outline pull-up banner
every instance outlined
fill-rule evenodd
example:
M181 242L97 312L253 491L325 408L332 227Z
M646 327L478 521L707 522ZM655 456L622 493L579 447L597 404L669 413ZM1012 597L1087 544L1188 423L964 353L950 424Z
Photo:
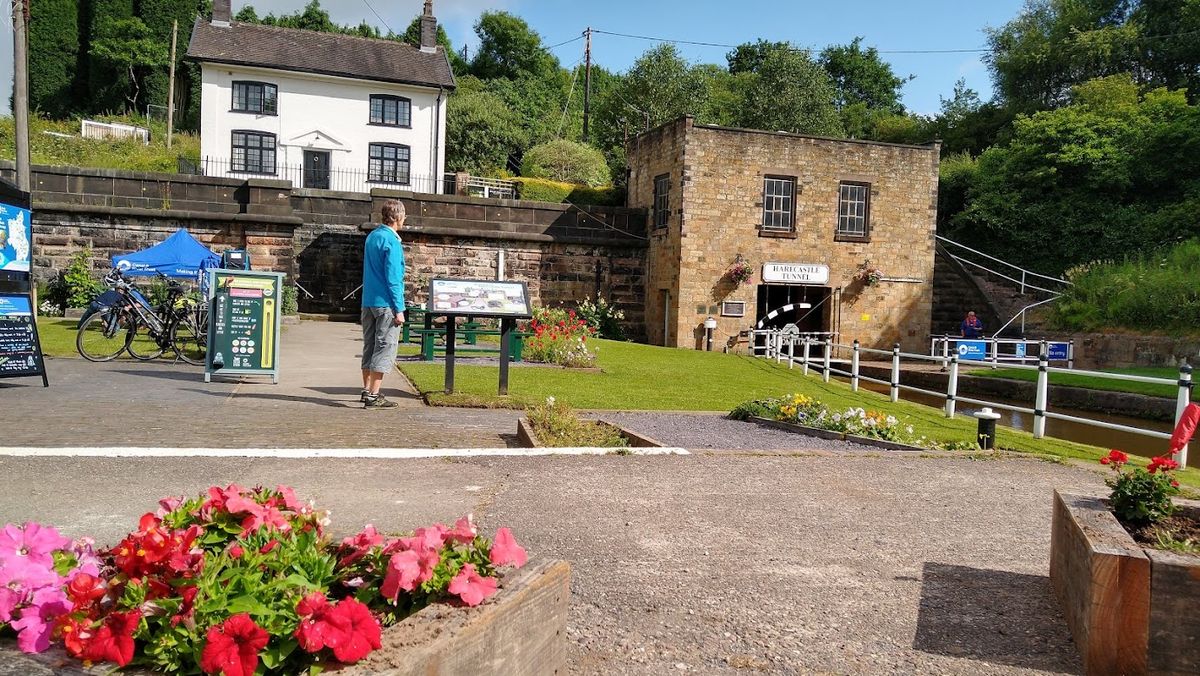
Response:
M31 377L41 377L44 387L49 385L36 324L32 311L33 307L31 296L27 294L0 293L0 378Z

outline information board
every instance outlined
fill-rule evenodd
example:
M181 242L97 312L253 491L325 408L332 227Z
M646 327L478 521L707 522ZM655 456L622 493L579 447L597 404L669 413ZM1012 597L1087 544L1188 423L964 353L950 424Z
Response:
M1052 342L1048 344L1048 352L1047 359L1051 361L1067 361L1069 358L1069 343L1065 342Z
M23 377L42 377L44 387L48 385L43 356L33 314L31 297L27 294L5 294L0 294L0 378Z
M278 356L284 275L280 273L231 270L209 270L209 304L210 312L206 360L205 381L210 383L212 375L271 375L273 383L278 383Z
M428 311L438 315L468 315L478 317L497 317L528 318L532 316L528 299L528 290L523 282L435 279L430 284Z

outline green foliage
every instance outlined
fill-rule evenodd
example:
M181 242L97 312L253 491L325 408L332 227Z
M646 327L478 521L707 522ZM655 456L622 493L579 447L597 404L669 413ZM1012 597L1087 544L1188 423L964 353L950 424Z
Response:
M525 154L521 166L522 176L548 179L561 182L582 184L593 187L607 183L609 175L607 164L601 152L587 145L564 139L556 139L530 148Z
M1089 331L1114 328L1124 328L1140 331L1195 332L1200 328L1200 241L1194 239L1168 248L1135 254L1120 262L1099 262L1076 266L1066 273L1072 284L1061 298L1052 305L1050 320L1054 325L1068 330Z
M176 133L172 149L165 146L165 125L160 122L150 123L151 142L148 146L135 139L93 140L80 137L80 120L51 121L38 118L30 118L30 139L32 162L36 164L60 165L122 169L137 171L176 172L180 156L195 158L199 155L199 135ZM14 124L12 117L0 117L0 158L12 160L15 156ZM115 116L98 116L101 120L146 126L145 119ZM44 132L67 135L68 137L55 136Z
M142 85L149 69L161 67L168 65L169 54L167 46L156 37L140 18L105 19L100 22L91 44L92 57L107 64L115 71L127 74L129 87L124 95L128 104L127 110L138 111L141 100Z
M520 199L532 201L555 203L568 203L580 205L607 206L622 206L625 201L625 192L622 188L614 186L603 186L594 188L590 186L558 182L542 179L518 177L512 179L517 183Z
M447 149L447 169L455 171L465 171L475 175L491 176L505 169L510 156L518 152L526 141L519 117L495 94L484 90L482 82L472 76L460 79L459 89L448 98L446 139Z
M1171 516L1176 510L1171 497L1179 493L1178 483L1171 474L1170 464L1165 467L1154 465L1164 459L1154 459L1147 469L1139 468L1129 469L1125 468L1127 457L1115 449L1105 460L1115 474L1105 481L1110 488L1109 506L1120 522L1135 527L1154 524Z
M623 311L618 309L602 296L598 296L596 301L592 301L590 297L580 302L577 308L577 316L588 324L592 329L596 337L613 340L625 340L624 328L622 323L625 318Z
M820 65L811 60L805 52L793 49L775 49L766 54L757 69L751 73L742 87L742 104L736 121L739 126L777 131L823 135L840 136L843 130L834 101L836 94L829 77Z
M78 10L76 0L39 0L30 4L30 31L28 69L30 106L33 110L56 116L63 116L69 113L73 103L72 96L80 48L80 38L77 20Z
M488 79L501 78L516 79L526 75L541 78L549 76L559 68L557 58L543 47L541 37L522 19L504 11L487 11L482 14L475 26L475 31L481 43L471 64L471 73L478 77Z
M862 37L855 37L850 44L829 46L820 53L819 62L833 81L836 94L836 104L840 110L855 103L863 104L871 110L900 114L904 109L900 101L900 88L914 76L903 78L896 75L889 64L881 58L876 48L861 49Z
M469 69L469 65L459 53L455 51L443 25L439 22L437 26L436 39L437 44L445 51L450 62L453 73L457 76L466 75ZM403 34L399 36L401 40L416 47L420 47L421 39L421 16L417 15L410 23Z
M769 418L773 418L778 412L778 406L776 400L751 400L739 404L733 408L729 415L730 419L742 421L747 421L754 417Z
M628 446L628 440L615 428L599 422L582 420L566 403L550 397L543 403L531 407L526 410L526 416L538 441L546 447L568 448L589 447L619 447Z
M281 312L284 316L294 316L299 313L298 304L298 292L296 287L292 284L288 284L282 289Z
M1073 265L1098 259L1120 259L1133 252L1200 235L1194 215L1200 208L1200 106L1189 105L1184 92L1159 89L1142 94L1126 76L1094 80L1075 87L1071 105L1017 118L1008 144L991 147L981 155L964 212L952 218L949 235L965 232L977 248L1032 269L1056 274Z
M92 249L88 247L75 253L71 258L69 264L51 283L48 290L48 299L61 307L72 308L86 307L96 296L104 290L104 285L92 275Z
M966 206L968 193L975 181L978 173L978 161L967 152L959 152L943 157L939 165L938 210L939 227L945 225L948 218L961 212Z

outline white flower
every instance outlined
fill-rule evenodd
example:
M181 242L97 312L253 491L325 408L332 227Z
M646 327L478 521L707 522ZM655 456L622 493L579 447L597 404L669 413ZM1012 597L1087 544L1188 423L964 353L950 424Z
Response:
M555 397L551 396L546 397L546 402L548 406L552 406L554 405L556 401Z

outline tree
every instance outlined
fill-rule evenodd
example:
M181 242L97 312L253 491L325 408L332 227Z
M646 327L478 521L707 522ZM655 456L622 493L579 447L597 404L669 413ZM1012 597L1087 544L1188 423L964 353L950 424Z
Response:
M160 42L169 55L169 49L173 22L178 22L178 40L176 54L176 124L185 128L193 124L198 126L198 100L193 102L192 97L193 84L198 85L200 74L199 66L185 59L190 39L192 22L207 4L201 0L136 0L135 13L144 22L156 41ZM143 97L146 102L165 108L168 102L169 68L150 68L145 76Z
M914 77L903 78L896 75L889 64L882 59L874 46L863 51L861 45L863 37L855 37L849 45L829 46L820 53L819 62L833 81L836 94L835 102L840 110L850 105L861 103L869 110L900 114L905 109L900 101L900 88Z
M29 101L32 109L56 117L64 117L75 107L73 92L79 59L80 43L77 2L73 0L38 0L30 5L29 50Z
M83 0L81 7L81 17L86 18L86 24L80 25L81 35L81 47L87 54L85 85L81 82L76 100L81 103L78 110L90 114L121 111L125 108L130 87L127 74L124 68L109 61L97 57L94 50L96 42L104 37L101 31L106 22L127 20L135 18L133 0Z
M504 11L489 11L483 13L475 25L475 31L480 40L479 48L471 64L471 73L482 79L504 78L515 79L523 76L544 77L548 76L559 67L557 58L543 47L540 36L522 19Z
M588 145L563 139L557 139L530 148L524 155L521 167L521 176L550 179L555 181L588 185L593 187L603 185L609 182L609 170L603 153Z
M791 49L791 45L786 42L777 42L760 39L753 43L745 43L740 45L726 55L729 73L736 75L742 73L757 72L769 54L775 51Z
M519 152L527 142L517 115L505 105L503 99L485 90L482 81L467 75L460 80L458 89L449 97L447 111L446 145L447 149L446 162L448 170L468 172L477 175L493 175L507 168L511 156Z
M843 131L834 102L836 95L828 74L803 51L778 49L768 54L746 84L738 124L751 128L824 135L841 135Z
M136 112L141 101L142 84L149 69L167 65L169 58L167 47L157 40L148 27L138 18L123 19L107 19L102 21L91 46L91 55L128 74L128 84L124 98L128 103L127 110Z
M1154 84L1172 89L1186 88L1192 101L1200 101L1200 4L1200 0L1141 0L1131 16L1140 28L1139 59L1152 74Z
M636 60L621 82L615 87L614 95L635 120L640 115L646 117L644 124L653 127L688 114L697 114L704 109L707 92L703 71L696 70L681 57L674 45L664 43L649 50ZM640 130L643 125L634 124L633 129Z
M443 48L450 62L454 75L463 75L467 73L469 66L463 58L455 51L443 25L439 23L437 27L436 40L437 44ZM409 25L399 39L411 45L419 47L421 43L421 17L417 16ZM394 35L388 37L394 39Z

